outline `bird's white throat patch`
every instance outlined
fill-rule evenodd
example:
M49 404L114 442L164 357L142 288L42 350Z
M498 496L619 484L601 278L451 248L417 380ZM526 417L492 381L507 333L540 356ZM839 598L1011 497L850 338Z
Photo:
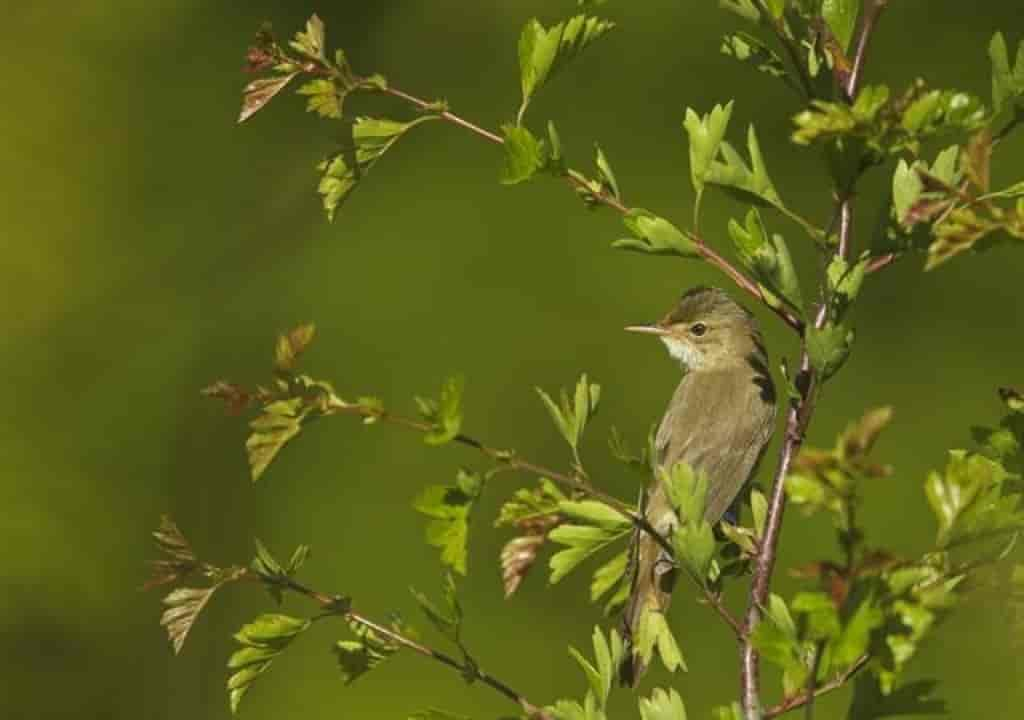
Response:
M662 336L661 339L667 348L670 355L674 358L685 368L689 370L697 369L700 365L703 358L700 352L687 343L671 336Z

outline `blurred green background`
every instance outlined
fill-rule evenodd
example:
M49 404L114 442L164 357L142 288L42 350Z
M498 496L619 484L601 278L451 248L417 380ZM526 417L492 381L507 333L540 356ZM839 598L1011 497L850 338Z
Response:
M369 428L342 418L316 425L287 451L256 487L247 478L243 422L198 396L198 388L221 376L252 384L267 379L273 336L299 322L315 319L321 334L304 365L312 374L333 379L342 394L373 393L404 410L456 370L468 377L467 426L475 434L544 463L568 462L532 388L570 384L583 369L604 385L602 412L585 454L601 485L632 498L636 481L608 456L602 437L613 422L636 443L659 417L678 372L656 344L621 332L624 324L656 318L685 287L724 279L698 264L624 254L608 247L623 232L615 216L590 212L553 180L508 189L496 183L497 149L449 125L420 128L388 153L330 226L319 209L313 165L334 146L336 127L303 113L299 100L285 95L244 127L236 127L245 47L263 19L288 36L315 10L326 20L329 43L345 47L358 71L380 71L407 92L449 99L455 110L491 129L512 117L519 100L515 40L527 17L552 21L571 11L573 3L448 0L326 3L97 0L89 3L18 3L7 7L0 160L3 166L2 369L9 399L2 423L0 649L3 715L10 718L226 718L225 667L235 629L271 604L257 589L232 588L215 599L176 660L158 624L160 594L139 592L153 554L149 531L169 511L204 556L225 563L247 561L256 535L282 555L302 541L314 546L305 576L314 586L353 594L361 610L381 618L394 609L419 622L406 587L438 588L438 565L409 502L424 484L448 481L460 464L479 467L479 458L460 448L431 449L399 428ZM1024 252L1007 246L924 275L915 259L871 279L857 312L858 345L842 377L828 388L810 439L821 444L868 406L891 402L898 414L877 452L898 471L872 491L865 514L875 541L908 553L927 547L934 529L920 488L927 471L944 464L944 449L968 442L968 425L997 419L996 385L1021 383ZM691 200L682 119L687 104L701 110L736 96L732 137L755 119L775 183L792 206L821 221L831 202L814 154L786 141L796 99L784 88L718 54L718 36L740 23L711 3L651 1L605 6L622 27L558 77L530 110L533 125L556 119L572 163L589 168L593 141L602 142L628 201L685 221ZM583 693L584 681L564 647L585 647L599 612L586 603L584 573L551 589L536 571L513 601L503 601L496 556L506 535L488 527L501 498L521 481L502 475L508 489L490 491L473 537L470 580L464 584L468 639L484 666L540 702ZM514 711L500 697L416 656L403 656L349 688L342 687L328 647L343 631L324 625L305 635L250 692L241 709L246 718L315 717L394 718L431 705L481 718ZM1020 15L1013 3L902 0L887 13L873 51L867 79L902 86L917 76L988 96L987 40L997 28L1019 40ZM997 608L979 607L957 614L927 645L911 676L940 678L954 718L1015 718L1024 698L1019 664ZM735 651L727 633L683 591L672 612L692 672L673 679L697 719L737 694ZM783 538L784 567L833 551L826 525L791 513ZM712 197L703 227L717 244L740 207ZM1017 136L997 153L996 180L1019 180L1024 144ZM886 174L878 171L864 184L857 229L873 224ZM795 355L795 343L773 317L761 314L774 357ZM350 110L405 114L398 103L357 99ZM820 717L841 716L844 697L821 704ZM799 258L813 280L814 257L803 247ZM288 600L286 612L309 612L309 605ZM789 591L796 583L780 573L777 587Z

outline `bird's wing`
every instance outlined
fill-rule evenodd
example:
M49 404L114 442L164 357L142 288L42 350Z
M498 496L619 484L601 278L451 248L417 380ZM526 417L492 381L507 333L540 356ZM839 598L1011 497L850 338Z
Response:
M706 474L709 484L704 517L710 522L717 522L730 506L752 474L772 432L775 411L774 402L765 402L764 378L755 383L749 372L733 370L726 372L688 374L680 384L656 436L660 465L670 467L681 461Z

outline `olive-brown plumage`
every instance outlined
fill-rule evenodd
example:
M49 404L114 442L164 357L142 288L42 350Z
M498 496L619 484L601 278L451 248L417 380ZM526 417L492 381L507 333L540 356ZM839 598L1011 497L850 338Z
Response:
M631 330L658 335L685 372L656 431L657 464L665 470L683 461L708 478L708 487L704 518L714 525L727 513L752 475L772 433L776 409L774 388L763 343L753 316L719 289L699 287L688 291L670 313L655 325L627 328ZM645 612L666 612L675 580L674 565L655 539L638 530L634 533L632 561L633 587L624 611L623 628L627 641L635 638ZM656 480L640 499L645 518L658 532L668 537L678 521L661 482ZM622 681L635 686L644 670L642 661L630 651L622 667Z

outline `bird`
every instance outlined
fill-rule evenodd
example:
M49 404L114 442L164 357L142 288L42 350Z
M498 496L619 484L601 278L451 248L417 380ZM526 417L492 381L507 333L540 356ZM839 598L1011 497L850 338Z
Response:
M656 324L626 327L628 331L651 334L659 337L684 372L656 432L654 445L655 463L659 471L666 471L683 461L708 479L704 519L714 527L724 516L735 522L741 492L749 482L773 434L776 411L776 395L764 342L754 316L721 289L700 286L689 289L666 315ZM630 566L631 590L623 611L622 627L627 649L618 673L623 684L636 687L645 669L634 642L645 612L667 612L676 577L675 564L656 539L639 527L633 531ZM659 472L655 473L654 481L641 494L640 510L649 526L669 540L679 521Z

